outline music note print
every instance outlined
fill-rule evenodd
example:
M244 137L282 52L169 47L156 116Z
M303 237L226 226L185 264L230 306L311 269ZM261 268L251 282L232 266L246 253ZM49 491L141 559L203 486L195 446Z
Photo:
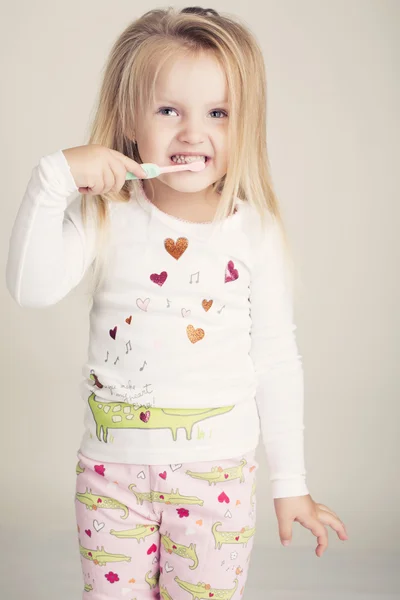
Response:
M145 360L143 365L142 366L142 367L138 370L143 371L144 368L147 364L146 360Z
M107 351L107 356L105 360L105 362L108 362L109 356L109 351ZM114 366L119 360L119 357L118 356L114 362Z
M200 274L199 270L198 272L191 274L190 279L190 283L192 283L192 281L193 277L197 276L197 281L195 281L195 283L199 283L199 272Z
M129 350L132 350L131 343L130 339L126 344L126 354L128 354Z
M225 309L225 305L224 305L218 310L216 311L220 314L223 309L224 307Z

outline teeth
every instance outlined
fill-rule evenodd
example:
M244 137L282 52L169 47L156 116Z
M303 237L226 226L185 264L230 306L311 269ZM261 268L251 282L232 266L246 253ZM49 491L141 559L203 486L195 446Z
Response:
M171 157L172 161L178 164L184 163L188 163L200 160L203 160L205 163L205 156L203 155L193 156L189 156L175 155Z

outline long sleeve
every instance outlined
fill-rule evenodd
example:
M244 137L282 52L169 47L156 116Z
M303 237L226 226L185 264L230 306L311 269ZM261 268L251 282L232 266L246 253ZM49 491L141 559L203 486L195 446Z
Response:
M80 213L80 196L67 205L67 198L78 190L62 149L52 154L42 157L33 170L14 223L9 243L9 250L6 268L6 285L12 297L19 305L27 307L44 307L56 303L78 284L94 258L94 245L95 235L90 218L88 227L84 228Z
M250 290L252 327L251 332L251 354L257 375L257 387L256 400L260 419L262 436L267 458L273 498L300 496L309 494L305 480L303 417L304 409L304 391L303 370L295 336L296 326L293 322L293 306L292 297L287 280L284 252L284 243L278 225L271 222L263 238L260 252L256 259Z

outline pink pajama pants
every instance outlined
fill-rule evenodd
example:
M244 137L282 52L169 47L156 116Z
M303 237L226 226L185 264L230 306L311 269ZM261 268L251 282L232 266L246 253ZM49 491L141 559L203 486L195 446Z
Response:
M229 459L170 465L137 465L96 461L78 453L75 504L80 555L84 582L83 600L104 600L108 599L145 600L157 598L163 600L242 599L255 535L256 501L255 489L258 464L255 459L255 450L243 455Z

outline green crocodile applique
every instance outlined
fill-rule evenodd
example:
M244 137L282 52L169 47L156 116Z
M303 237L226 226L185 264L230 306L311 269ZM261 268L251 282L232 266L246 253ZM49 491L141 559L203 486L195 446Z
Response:
M226 482L240 477L240 483L243 483L245 481L243 473L243 469L247 462L245 459L242 459L239 466L225 469L219 466L213 466L210 472L194 472L187 469L186 474L193 478L207 480L210 486L213 484L215 485L219 482Z
M92 490L88 491L87 487L85 493L76 492L76 499L85 504L87 509L92 510L96 510L100 507L103 509L120 509L124 511L124 515L121 516L121 519L125 519L128 517L129 513L128 507L116 500L110 497L104 496L100 496L92 494Z
M188 546L183 545L175 542L167 535L161 534L161 541L163 544L165 549L169 554L173 553L183 558L186 558L193 561L193 565L188 567L192 570L196 569L199 563L198 557L196 553L196 545L192 543Z
M177 441L177 431L181 428L186 429L186 440L191 440L193 427L197 423L215 416L224 414L232 410L235 406L197 409L169 409L136 407L126 402L98 402L94 392L87 399L96 424L96 435L99 441L108 442L108 429L170 429L174 440Z
M222 544L243 544L243 547L246 547L249 540L255 533L255 527L252 528L246 527L239 531L218 531L216 528L223 524L220 522L216 522L212 527L212 531L215 541L215 548L221 549Z
M79 475L79 474L84 472L85 470L85 468L82 468L80 465L80 463L79 460L76 466L76 474Z
M170 595L167 590L164 586L160 586L160 595L162 599L163 600L173 600L173 599Z
M151 589L156 587L159 579L159 575L160 575L159 571L153 576L150 577L149 575L151 572L151 570L147 572L145 576L145 581L147 582Z
M175 580L181 588L189 592L192 596L192 600L210 600L211 597L217 600L231 600L237 589L239 583L237 578L235 578L234 583L234 588L230 589L219 589L213 588L208 584L203 583L193 584L184 581L175 576Z
M135 528L121 531L117 531L113 529L110 530L110 534L118 538L132 538L137 539L138 543L143 539L143 541L149 536L158 531L159 527L158 525L154 525L146 524L142 525L138 524Z
M109 553L104 550L104 546L98 547L97 545L96 550L84 548L79 542L80 554L85 558L91 561L95 564L101 566L105 566L109 562L120 562L124 561L129 562L131 561L131 557L121 554L115 554Z
M178 488L177 488L175 493L171 488L171 493L161 492L152 490L149 492L138 492L133 489L137 485L133 483L128 486L128 489L132 491L136 497L137 503L142 505L144 501L153 502L158 502L168 504L191 504L189 505L197 504L202 506L205 501L195 496L184 496L180 494Z
M84 587L84 591L87 592L93 591L93 588L91 584L85 584Z

